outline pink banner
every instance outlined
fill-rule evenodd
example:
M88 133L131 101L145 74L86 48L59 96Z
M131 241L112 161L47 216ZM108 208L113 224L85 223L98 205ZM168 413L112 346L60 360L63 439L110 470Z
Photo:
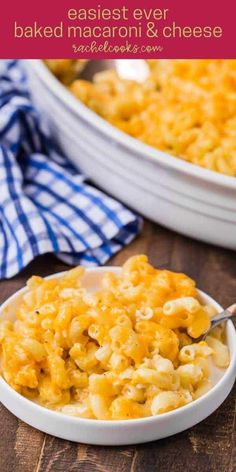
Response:
M2 5L0 21L0 58L112 58L116 57L139 58L235 58L235 0L214 1L208 0L143 0L96 0L60 0L59 2L23 0L18 2L9 0Z

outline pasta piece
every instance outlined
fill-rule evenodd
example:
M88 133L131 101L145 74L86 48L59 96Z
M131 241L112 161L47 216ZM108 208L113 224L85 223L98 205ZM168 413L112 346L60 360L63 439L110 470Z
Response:
M229 364L230 359L229 352L229 351L226 345L224 345L221 341L217 339L212 336L207 336L206 340L209 346L212 348L213 352L212 356L215 364L219 367L224 368L226 368Z
M152 414L152 415L156 415L164 413L173 410L191 402L192 401L192 397L189 391L185 390L179 392L166 391L160 393L153 399L151 408Z

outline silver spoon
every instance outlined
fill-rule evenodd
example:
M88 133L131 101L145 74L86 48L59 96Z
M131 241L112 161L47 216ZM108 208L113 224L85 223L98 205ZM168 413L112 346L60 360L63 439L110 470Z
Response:
M208 335L212 329L213 329L217 326L227 321L231 318L236 316L236 303L230 306L226 309L213 318L211 322L211 325L205 334L198 339L199 340L205 340L205 339Z
M126 80L131 80L139 83L143 83L149 77L150 73L149 67L146 61L138 59L130 60L126 60L119 59L115 60L94 60L88 61L81 73L80 72L79 78L89 81L93 82L94 75L100 72L112 69L116 71L119 77Z

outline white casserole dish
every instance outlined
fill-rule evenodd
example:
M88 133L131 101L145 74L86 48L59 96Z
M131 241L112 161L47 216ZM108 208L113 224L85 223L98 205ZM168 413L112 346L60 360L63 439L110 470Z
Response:
M72 441L97 445L127 445L147 442L170 436L191 427L209 416L225 400L233 386L236 375L236 333L232 322L228 321L226 326L227 342L230 352L230 366L226 369L212 368L211 379L214 385L212 389L200 398L189 404L176 410L157 416L131 420L122 420L110 421L87 419L69 416L43 407L27 399L19 394L8 385L0 375L0 401L16 416L30 425L49 434ZM100 287L101 275L108 271L116 273L121 269L116 267L88 268L82 280L85 287L91 291L96 290ZM16 307L27 288L23 288L10 297L0 308L0 316L6 319L14 319ZM219 304L203 292L199 291L199 297L202 302L214 306L218 312L222 310ZM60 273L50 277L60 277Z
M28 60L24 61L29 77L31 90L34 101L47 118L53 134L63 152L70 158L72 162L92 179L98 185L146 217L176 231L197 239L236 250L236 178L227 176L193 165L146 145L115 128L86 107L79 101L54 77L41 60Z

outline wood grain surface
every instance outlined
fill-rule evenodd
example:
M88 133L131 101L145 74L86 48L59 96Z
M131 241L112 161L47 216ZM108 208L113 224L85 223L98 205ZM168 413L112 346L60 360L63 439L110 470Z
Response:
M236 431L235 427L236 407L236 388L234 388L228 398L219 409L207 419L188 431L160 441L136 446L122 447L97 447L77 444L46 435L18 420L0 404L1 433L0 438L0 472L114 472L176 472L180 471L203 472L236 472ZM151 223L145 223L141 236L111 260L111 264L116 265L123 263L128 256L139 253L147 253L151 263L162 268L185 272L196 280L199 288L207 292L224 306L236 301L236 253L207 245L178 235ZM0 303L24 284L28 277L36 273L44 276L68 268L53 256L48 255L39 258L18 276L11 280L0 282Z

